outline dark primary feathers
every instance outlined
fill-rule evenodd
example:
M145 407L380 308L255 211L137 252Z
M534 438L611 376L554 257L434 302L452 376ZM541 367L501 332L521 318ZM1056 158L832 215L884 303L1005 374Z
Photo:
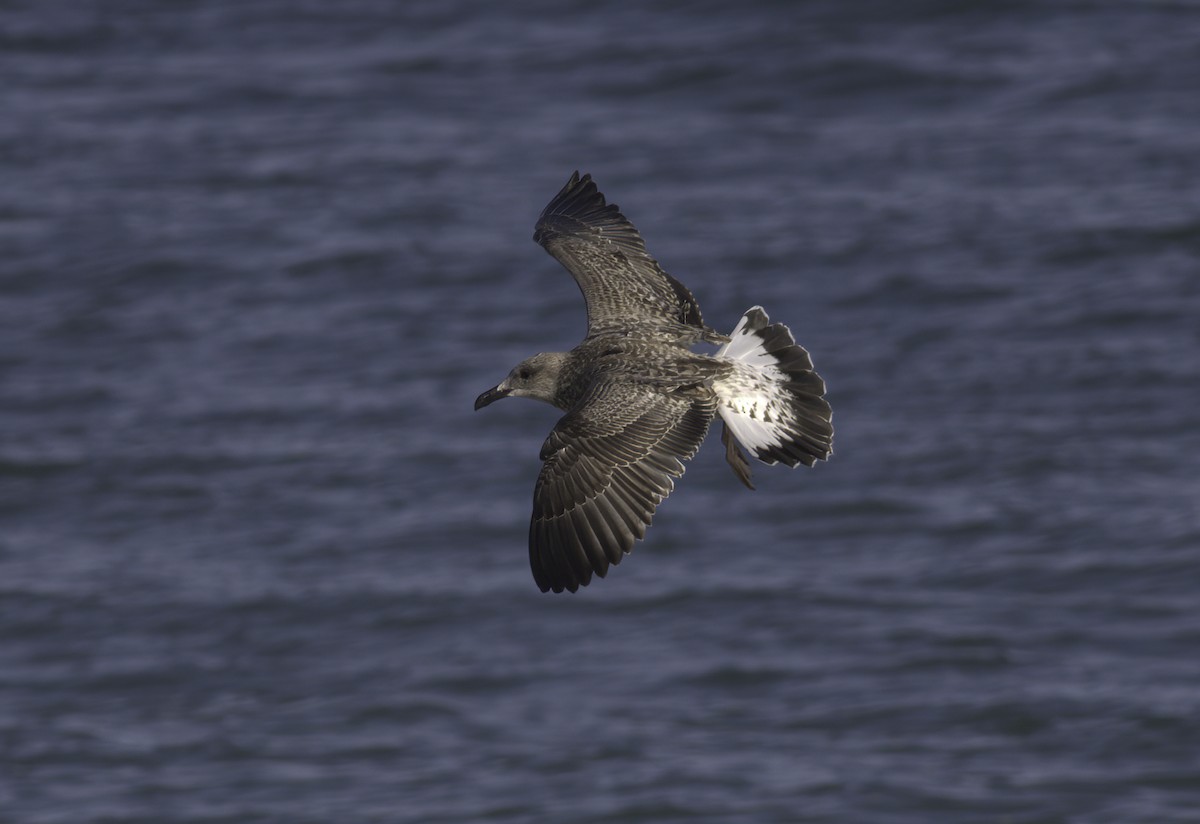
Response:
M665 393L652 385L624 382L596 383L578 405L558 422L542 448L543 467L536 484L530 534L530 561L536 583L544 591L575 591L590 581L593 573L603 577L645 534L657 505L671 493L674 479L684 473L681 461L690 459L699 447L716 412L716 399L710 395L684 392Z
M608 204L589 175L580 176L577 171L544 209L535 227L534 240L541 245L571 273L582 291L587 307L589 336L608 331L625 331L636 326L647 326L678 334L674 327L690 327L698 333L716 334L705 326L695 298L685 286L665 272L648 252L639 233L614 204Z

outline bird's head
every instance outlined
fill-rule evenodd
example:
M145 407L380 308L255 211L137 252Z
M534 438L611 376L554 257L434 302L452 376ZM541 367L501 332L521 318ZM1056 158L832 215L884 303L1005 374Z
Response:
M559 377L565 357L565 353L540 353L523 361L513 368L504 380L478 397L474 409L478 410L504 397L510 396L531 398L553 404L558 393Z

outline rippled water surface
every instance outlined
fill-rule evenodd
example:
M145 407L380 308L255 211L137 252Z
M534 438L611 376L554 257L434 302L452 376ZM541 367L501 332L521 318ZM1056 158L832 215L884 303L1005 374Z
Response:
M0 2L0 821L9 822L1037 822L1200 821L1200 226L1199 8L1193 3L536 3L34 2ZM471 401L528 353L571 347L583 333L583 304L569 276L529 240L536 214L575 168L592 172L720 329L758 302L811 349L835 410L836 456L813 471L758 467L756 493L744 490L708 443L631 557L578 596L540 595L528 574L525 541L538 449L558 414L546 406L510 400L473 414Z

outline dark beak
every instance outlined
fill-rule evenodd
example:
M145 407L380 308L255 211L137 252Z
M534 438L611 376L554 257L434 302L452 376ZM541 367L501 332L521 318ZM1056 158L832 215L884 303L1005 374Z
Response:
M501 384L488 390L482 394L476 399L474 407L476 411L496 401L509 395L511 390L504 388Z

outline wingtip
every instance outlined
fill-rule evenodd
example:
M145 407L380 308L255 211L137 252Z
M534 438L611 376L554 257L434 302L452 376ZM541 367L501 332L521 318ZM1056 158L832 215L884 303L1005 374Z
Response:
M571 173L570 177L559 193L560 196L573 191L581 186L585 186L592 181L590 173L582 173L577 169Z
M556 208L562 206L569 200L573 202L579 198L589 199L594 196L593 192L598 194L598 189L589 172L581 175L578 170L574 170L567 181L542 212L543 219ZM603 206L603 197L601 193L600 198Z
M589 173L581 175L576 169L565 184L544 208L535 227L533 238L535 242L544 246L553 237L564 230L551 224L558 218L566 218L573 223L586 223L589 219L624 220L615 204L609 204Z
M601 206L605 205L605 199L591 173L581 173L576 169L560 192L559 197L569 195L590 199L598 196Z

